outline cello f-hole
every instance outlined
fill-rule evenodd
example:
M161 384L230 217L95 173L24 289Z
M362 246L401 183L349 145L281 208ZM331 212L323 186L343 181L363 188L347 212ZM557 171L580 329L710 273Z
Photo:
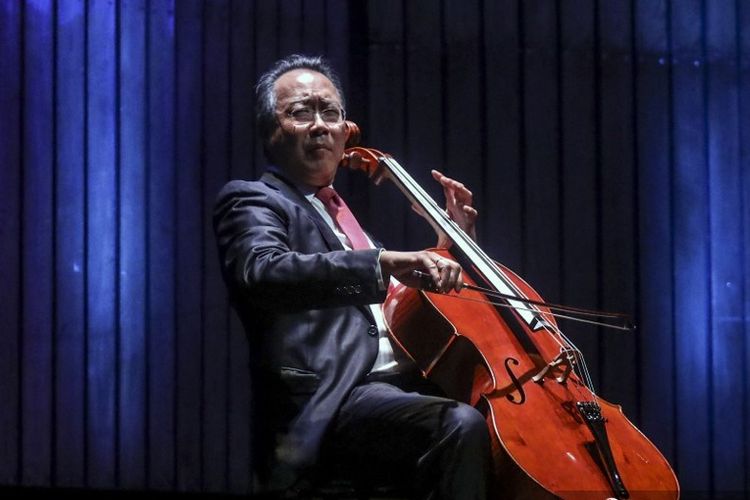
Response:
M510 357L505 359L504 364L507 372L512 381L513 386L517 389L520 399L516 401L516 397L512 394L507 394L506 398L511 402L519 405L524 403L526 399L525 392L522 385L518 379L513 372L509 365L511 363L516 366L519 365L519 361L514 358Z

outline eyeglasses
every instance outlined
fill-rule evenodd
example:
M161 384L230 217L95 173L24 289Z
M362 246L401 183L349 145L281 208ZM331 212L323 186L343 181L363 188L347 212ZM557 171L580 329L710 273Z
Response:
M340 125L345 119L345 111L340 107L333 104L327 104L323 109L316 109L309 106L296 107L286 112L286 114L296 125L308 125L312 123L316 120L316 115L319 115L325 124L334 125Z

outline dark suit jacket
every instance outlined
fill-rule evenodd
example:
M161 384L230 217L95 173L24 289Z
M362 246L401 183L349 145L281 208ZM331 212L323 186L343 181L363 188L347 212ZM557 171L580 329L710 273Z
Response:
M386 292L378 287L377 264L379 250L346 251L315 209L296 188L275 174L267 173L257 182L231 181L219 193L213 216L223 275L234 307L242 320L250 342L253 386L254 420L257 425L253 447L259 453L261 481L269 483L269 489L286 488L296 480L300 471L315 463L324 433L346 395L371 370L378 351L378 332L367 304L383 302Z

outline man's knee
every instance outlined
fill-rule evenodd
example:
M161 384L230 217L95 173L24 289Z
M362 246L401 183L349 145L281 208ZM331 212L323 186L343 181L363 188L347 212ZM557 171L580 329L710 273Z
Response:
M457 405L449 409L445 416L446 420L446 428L453 432L456 432L458 439L464 442L470 443L474 446L485 447L489 447L489 436L485 417L477 410L471 406L459 402Z
M434 491L439 499L476 499L485 498L490 456L490 437L484 416L474 408L466 404L456 403L449 406L443 416L443 434L440 446L436 448L436 466L432 471L432 475L426 476L430 482L425 482L425 491Z

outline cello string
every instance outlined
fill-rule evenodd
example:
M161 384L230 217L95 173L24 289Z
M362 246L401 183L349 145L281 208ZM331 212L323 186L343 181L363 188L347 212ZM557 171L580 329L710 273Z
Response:
M514 291L522 298L529 300L520 288L514 283L507 276L448 215L404 170L395 160L388 158L385 162L399 182L407 189L406 183L410 185L412 194L422 199L417 201L424 207L426 213L432 217L434 221L459 247L468 245L473 251L484 263L509 289ZM545 319L541 323L545 331L560 348L561 352L572 351L577 359L583 359L583 353L556 327L550 332L550 325ZM585 363L569 361L573 364L571 368L593 393L593 383ZM498 305L519 311L525 309L536 315L543 314L538 308L532 306L524 308L515 305L502 303ZM596 324L600 323L580 318L569 318L571 319ZM451 230L455 235L450 234L444 226ZM470 253L462 248L467 257Z
M556 325L549 325L564 341L575 354L576 356L576 362L573 368L592 394L595 401L597 398L595 388L584 356L582 352Z
M561 352L572 352L575 359L571 361L573 370L595 396L593 381L583 354L577 346L556 326L552 325L546 321L541 321L542 326L549 336L560 348ZM460 227L449 217L447 213L438 207L434 200L422 193L431 203L432 207L440 216L445 223L451 227L464 243L469 245L482 260L495 272L496 276L517 293L521 297L515 299L531 301L520 288L508 278L507 274L500 269L496 265ZM510 304L500 304L501 306L517 310L527 310L538 315L551 315L555 318L555 314L541 310L535 307L520 307ZM566 315L557 315L559 317L596 325L605 325L617 329L627 330L627 328L602 323L581 318L577 318ZM421 186L418 186L421 192ZM496 305L493 301L489 301Z
M580 350L560 329L556 324L545 322L542 326L549 335L553 339L560 345L560 354L565 356L573 371L588 389L593 394L593 382L586 366L583 354ZM580 398L581 392L579 388L575 386L575 392L579 395L579 399L588 399L588 397ZM569 354L572 354L572 360Z
M573 353L575 359L572 362L569 357L567 362L571 363L572 370L577 374L579 378L587 387L596 400L596 393L591 375L583 354L581 350L555 324L544 321L542 326L551 338L560 348L560 353L564 355L568 352ZM555 314L549 311L538 310L539 314L546 316L567 318L576 321L598 325L598 322ZM501 307L513 307L508 304L486 301L489 303ZM464 300L472 300L482 302L482 299L471 299L467 297L463 297ZM576 392L580 394L580 390L576 388Z
M557 327L544 320L540 322L545 331L559 347L562 354L567 357L572 369L595 397L593 381L583 354L577 346ZM535 307L525 307L504 303L498 303L489 299L488 303L498 306L512 309L516 311L527 310L538 315L564 318L594 325L610 327L615 329L628 330L628 328L585 319L547 311L543 311ZM468 241L470 245L477 246L454 221L449 218L441 209L439 212L446 222L461 236L464 241ZM495 265L483 252L478 251L479 256L491 263L490 268L495 270L499 278L507 283L510 281L506 274ZM515 290L522 297L513 297L521 301L531 301L514 283L510 282ZM581 392L577 386L575 392L579 394L579 399L591 399L588 395L581 398ZM496 293L501 296L506 294ZM492 292L486 295L494 295Z
M399 183L416 198L422 198L416 200L434 222L459 247L468 246L473 252L497 278L507 287L515 292L519 299L530 300L523 292L484 252L449 216L398 163L395 159L381 156L380 161L385 164ZM563 350L572 350L577 354L577 358L584 359L581 352L557 327L553 327L559 338L550 329L550 325L545 319L539 322L553 341ZM593 391L593 384L588 369L584 368L585 374L578 369L586 363L574 363L572 368L584 382ZM544 314L539 309L533 306L524 308L509 304L500 304L504 307L512 308L517 311L526 310L536 315ZM570 318L570 319L598 324L581 318ZM461 248L468 257L469 255L465 248Z

